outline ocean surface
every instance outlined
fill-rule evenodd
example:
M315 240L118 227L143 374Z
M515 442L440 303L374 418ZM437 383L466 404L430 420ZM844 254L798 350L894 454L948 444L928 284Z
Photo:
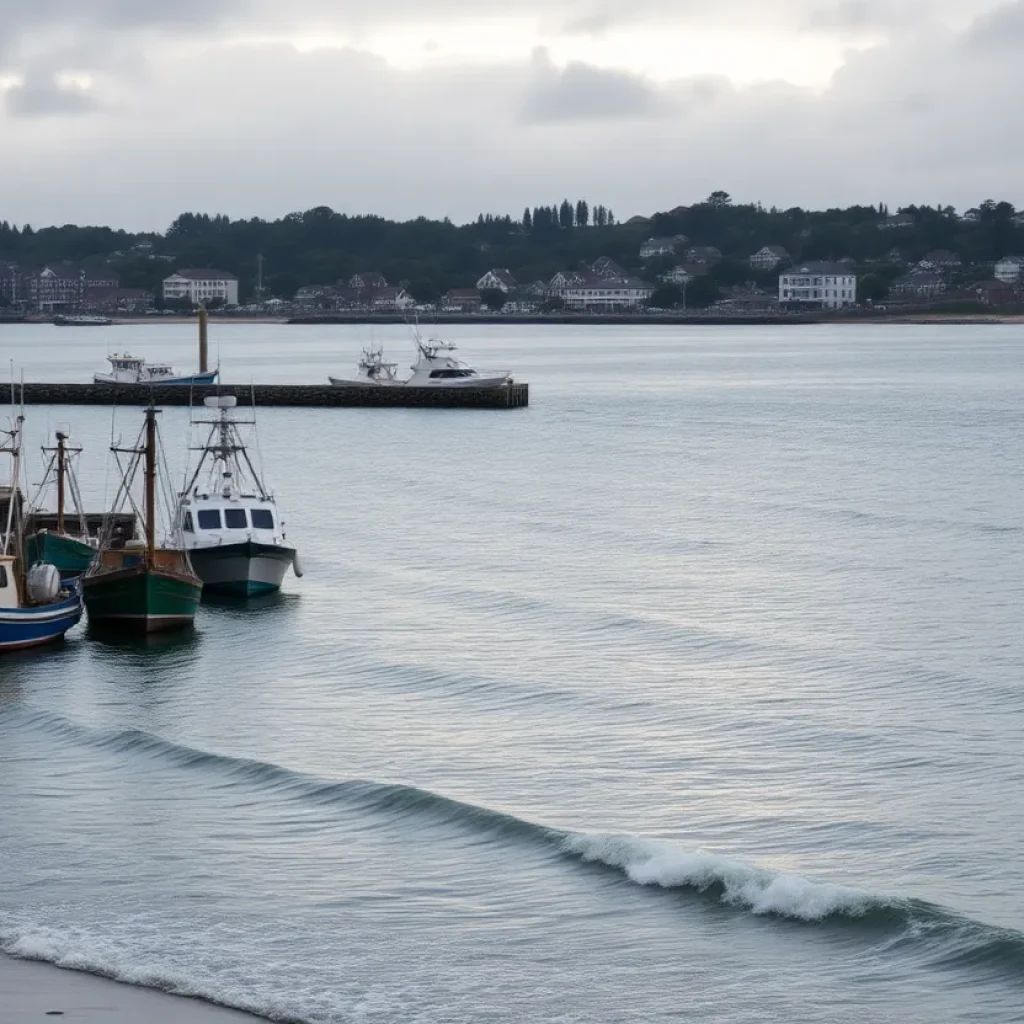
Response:
M446 328L471 362L531 381L529 410L259 410L260 453L307 573L263 603L204 605L191 635L118 645L92 640L83 624L58 648L0 660L0 950L311 1024L471 1024L602 1022L981 1024L1024 1020L1024 327L874 326L834 328ZM318 381L353 370L360 347L374 341L407 366L413 349L406 329L214 325L210 339L228 382ZM0 363L31 380L87 380L113 348L193 364L192 327L148 325L95 330L0 326ZM26 433L33 446L63 423L85 449L79 469L89 505L102 507L116 483L105 452L111 438L135 440L139 409L29 407ZM177 480L186 457L187 411L167 408L160 429Z

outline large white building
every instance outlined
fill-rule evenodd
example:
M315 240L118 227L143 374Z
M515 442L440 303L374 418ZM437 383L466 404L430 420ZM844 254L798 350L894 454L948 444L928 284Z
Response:
M995 264L994 271L994 278L1004 283L1018 283L1024 276L1024 257L1006 257Z
M564 272L555 275L549 286L549 294L562 299L566 308L583 311L606 312L639 308L645 304L653 293L655 287L645 282L628 276L608 278L598 276L593 273Z
M840 308L856 305L857 277L849 263L811 262L791 267L779 276L779 302L783 305L801 305L822 308Z
M194 304L207 303L213 300L221 300L225 305L233 306L238 304L238 280L236 276L227 272L213 269L181 269L163 280L163 295L165 302L187 300Z

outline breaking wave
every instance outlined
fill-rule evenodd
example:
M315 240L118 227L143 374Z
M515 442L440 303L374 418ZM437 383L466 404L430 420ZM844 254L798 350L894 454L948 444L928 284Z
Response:
M548 850L553 860L591 865L619 873L623 880L636 885L702 893L725 908L807 924L826 922L865 928L868 941L913 951L933 966L993 969L1024 983L1024 932L991 926L922 900L876 893L761 867L707 851L690 849L678 842L625 834L594 834L548 826L412 786L363 780L331 781L259 761L236 758L187 747L138 730L95 730L45 712L19 713L22 723L79 744L152 758L180 768L213 771L225 782L256 789L267 797L340 807L394 819L408 816L493 840L527 842ZM67 942L12 927L0 916L0 950L15 956L39 959L188 994L202 995L179 979L143 979L74 955Z

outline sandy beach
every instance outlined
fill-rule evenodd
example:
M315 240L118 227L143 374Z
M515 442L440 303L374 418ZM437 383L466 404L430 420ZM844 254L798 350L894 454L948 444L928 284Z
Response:
M44 963L19 960L0 954L0 1024L28 1024L32 1022L59 1021L68 1024L202 1024L254 1024L262 1019L243 1013L218 1007L198 1000L169 995L158 991L124 984L79 972L66 970Z

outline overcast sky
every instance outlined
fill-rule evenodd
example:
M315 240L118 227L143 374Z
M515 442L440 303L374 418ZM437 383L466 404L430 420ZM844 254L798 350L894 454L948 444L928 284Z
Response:
M518 214L523 207L579 197L611 206L620 218L697 201L719 187L742 201L819 207L864 202L952 204L961 210L989 196L1024 206L1024 136L1020 106L1024 90L1024 0L510 0L486 6L451 0L203 0L0 0L0 218L20 223L107 223L132 229L162 229L182 210L269 217L318 205L401 218L423 214L463 221L482 211Z

